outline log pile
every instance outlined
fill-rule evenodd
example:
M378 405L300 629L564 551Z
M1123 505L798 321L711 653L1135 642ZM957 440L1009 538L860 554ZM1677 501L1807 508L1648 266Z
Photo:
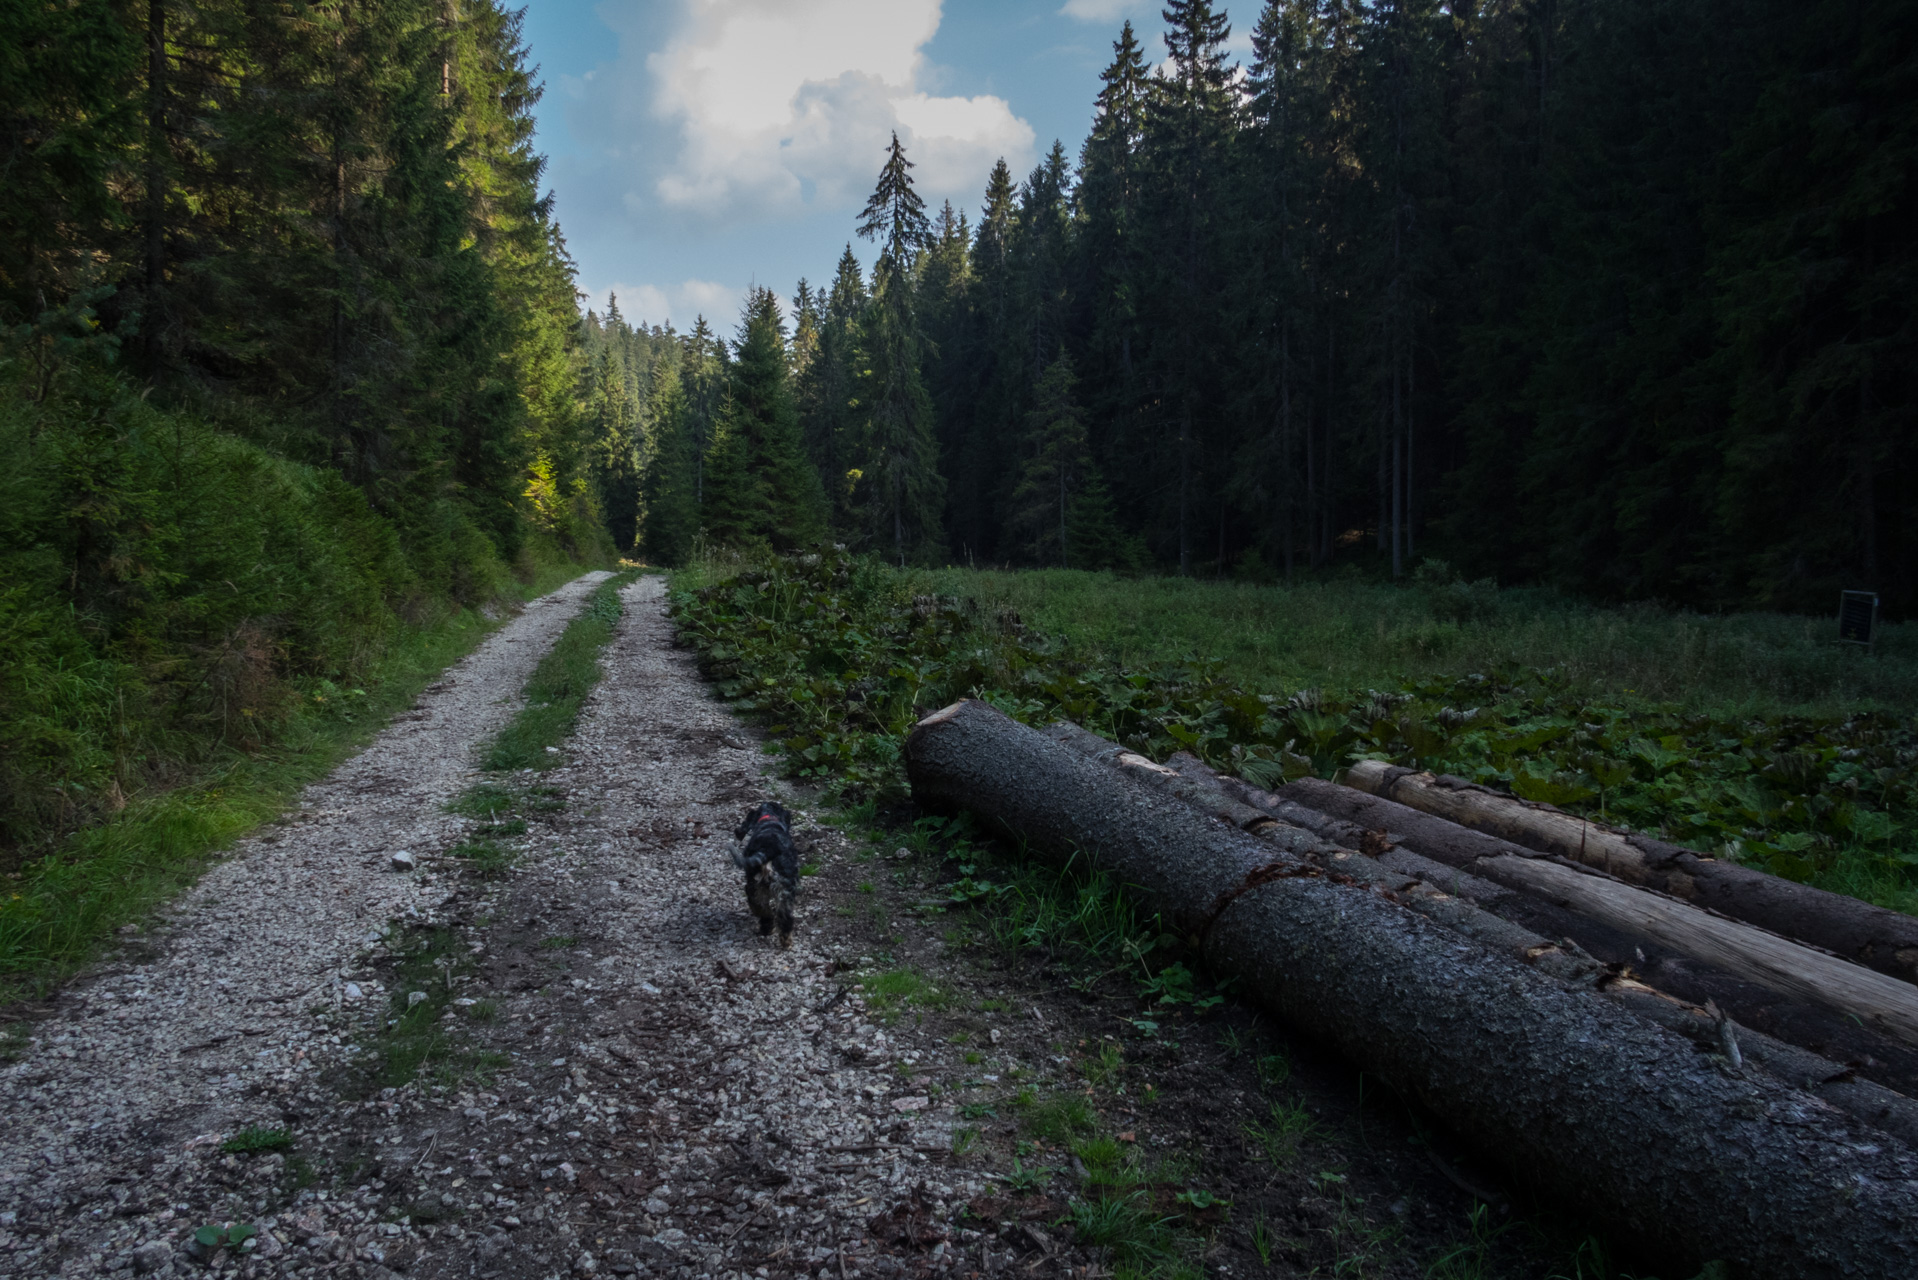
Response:
M1876 1020L1868 1034L1889 1054L1910 1050L1912 1020L1895 978L1760 930L1764 943L1727 930L1752 928L1556 854L1517 845L1401 805L1371 826L1325 808L1340 795L1256 792L1184 758L1159 766L1065 725L1041 734L977 702L961 702L923 720L907 742L906 761L916 800L934 810L968 809L1042 853L1087 855L1193 940L1214 970L1235 975L1271 1011L1335 1044L1362 1067L1421 1099L1485 1151L1621 1229L1698 1258L1724 1258L1759 1275L1897 1276L1918 1274L1918 1120L1909 1099L1848 1063L1742 1026L1717 1000L1701 1008L1596 952L1564 924L1592 920L1609 938L1641 937L1717 976L1760 955L1765 970L1727 979L1828 1016ZM1444 824L1463 843L1414 842L1405 828L1414 817ZM1709 927L1664 907L1648 914L1624 890L1703 914ZM1378 806L1393 803L1349 788L1330 788ZM1567 892L1567 875L1606 887Z

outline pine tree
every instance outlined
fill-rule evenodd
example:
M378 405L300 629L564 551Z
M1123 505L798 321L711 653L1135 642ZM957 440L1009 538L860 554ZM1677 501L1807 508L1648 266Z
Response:
M860 445L855 399L860 333L868 303L863 271L849 244L840 257L832 284L819 309L816 349L801 373L796 391L804 451L814 468L826 497L829 523L834 530L849 535L857 528L857 517L852 508L852 478Z
M681 377L682 356L674 355L662 360L656 369L645 416L646 437L641 485L642 504L639 520L644 550L653 562L677 566L689 562L694 552L699 532L695 450L686 394Z
M804 458L797 412L790 386L789 357L779 299L769 288L755 288L747 299L729 373L728 387L710 455L707 482L701 506L703 528L714 540L737 546L769 545L783 551L818 540L825 531L824 497L817 476Z
M863 213L858 233L882 246L874 274L873 298L863 333L867 365L861 378L866 424L861 483L871 536L902 565L910 558L928 558L942 551L944 483L938 471L930 402L922 383L919 362L920 345L911 272L914 256L930 241L930 227L910 175L911 165L895 133L874 192Z
M1089 364L1095 399L1108 419L1126 413L1136 399L1134 346L1139 337L1138 320L1142 265L1139 259L1139 208L1142 197L1140 161L1150 77L1137 39L1129 19L1114 46L1114 59L1101 74L1102 87L1096 99L1093 125L1082 151L1076 201L1082 225L1079 234L1083 272L1079 288L1090 319Z
M1012 501L1009 526L1023 537L1024 550L1034 561L1069 567L1073 543L1069 517L1089 470L1085 424L1076 400L1076 381L1068 357L1061 353L1050 363L1034 388L1032 408L1026 414L1024 455Z
M594 365L587 400L587 414L592 430L589 471L596 489L600 510L617 549L631 550L638 538L640 461L638 410L631 396L620 360L610 346L603 346Z
M1152 174L1150 252L1156 260L1156 313L1151 359L1164 384L1163 410L1173 478L1169 495L1172 539L1180 573L1192 572L1197 541L1210 507L1205 485L1210 429L1222 419L1211 393L1220 381L1215 358L1230 348L1214 330L1221 277L1219 213L1223 210L1224 153L1236 124L1237 103L1224 48L1230 29L1224 12L1215 12L1210 0L1172 0L1164 11L1168 60L1148 104L1144 149Z

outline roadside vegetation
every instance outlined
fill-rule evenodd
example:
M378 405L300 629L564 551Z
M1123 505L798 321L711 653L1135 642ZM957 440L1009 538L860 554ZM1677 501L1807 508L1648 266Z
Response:
M900 744L918 717L960 697L981 697L1030 724L1068 718L1161 760L1181 748L1263 787L1306 775L1332 777L1358 759L1383 759L1472 779L1898 909L1918 908L1918 855L1911 838L1918 821L1918 741L1906 712L1840 709L1841 684L1786 702L1758 673L1740 698L1727 668L1720 698L1665 701L1600 678L1597 656L1581 671L1498 662L1491 614L1463 662L1373 672L1364 687L1322 680L1300 687L1192 654L1175 640L1164 653L1126 660L1098 646L1097 635L1118 633L1129 610L1117 585L1105 590L1106 613L1082 613L1078 640L1050 636L990 591L969 595L934 590L966 584L958 575L891 570L873 561L831 554L705 561L675 579L674 613L722 695L765 718L791 772L857 794L903 798ZM1910 663L1899 649L1859 659L1893 670L1887 688ZM1566 663L1577 657L1570 623L1561 625ZM1664 624L1674 634L1697 624L1678 616ZM1657 618L1642 614L1634 626L1656 634ZM1591 655L1614 643L1600 627ZM1144 583L1141 599L1174 590Z

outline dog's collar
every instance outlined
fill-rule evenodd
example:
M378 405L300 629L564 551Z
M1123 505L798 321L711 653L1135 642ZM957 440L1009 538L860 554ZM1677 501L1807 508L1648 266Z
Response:
M774 822L783 824L781 819L775 815L764 815L757 819L758 823Z

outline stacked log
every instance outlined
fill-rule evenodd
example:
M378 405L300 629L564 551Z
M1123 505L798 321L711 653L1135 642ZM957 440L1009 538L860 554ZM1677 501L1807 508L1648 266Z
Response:
M1568 813L1550 806L1496 793L1460 779L1365 761L1347 771L1344 784L1530 849L1561 855L1607 872L1628 883L1657 890L1687 902L1815 946L1908 983L1918 981L1918 918L1792 881Z
M1918 1274L1918 1156L1906 1143L1737 1054L1722 1019L1710 1020L1724 1053L1700 1053L1696 1013L1632 986L1539 934L1568 963L1541 965L1512 950L1513 937L1473 932L1478 903L1453 927L1431 910L1448 891L1265 810L1273 825L1202 796L1204 779L1143 780L1149 769L1094 759L974 701L930 715L907 740L906 763L917 801L936 810L968 809L1042 853L1086 856L1197 941L1208 966L1235 975L1271 1011L1336 1045L1363 1067L1424 1101L1488 1153L1621 1229L1699 1258L1725 1258L1760 1275L1887 1276ZM1606 989L1658 1000L1671 1016L1651 1017Z

